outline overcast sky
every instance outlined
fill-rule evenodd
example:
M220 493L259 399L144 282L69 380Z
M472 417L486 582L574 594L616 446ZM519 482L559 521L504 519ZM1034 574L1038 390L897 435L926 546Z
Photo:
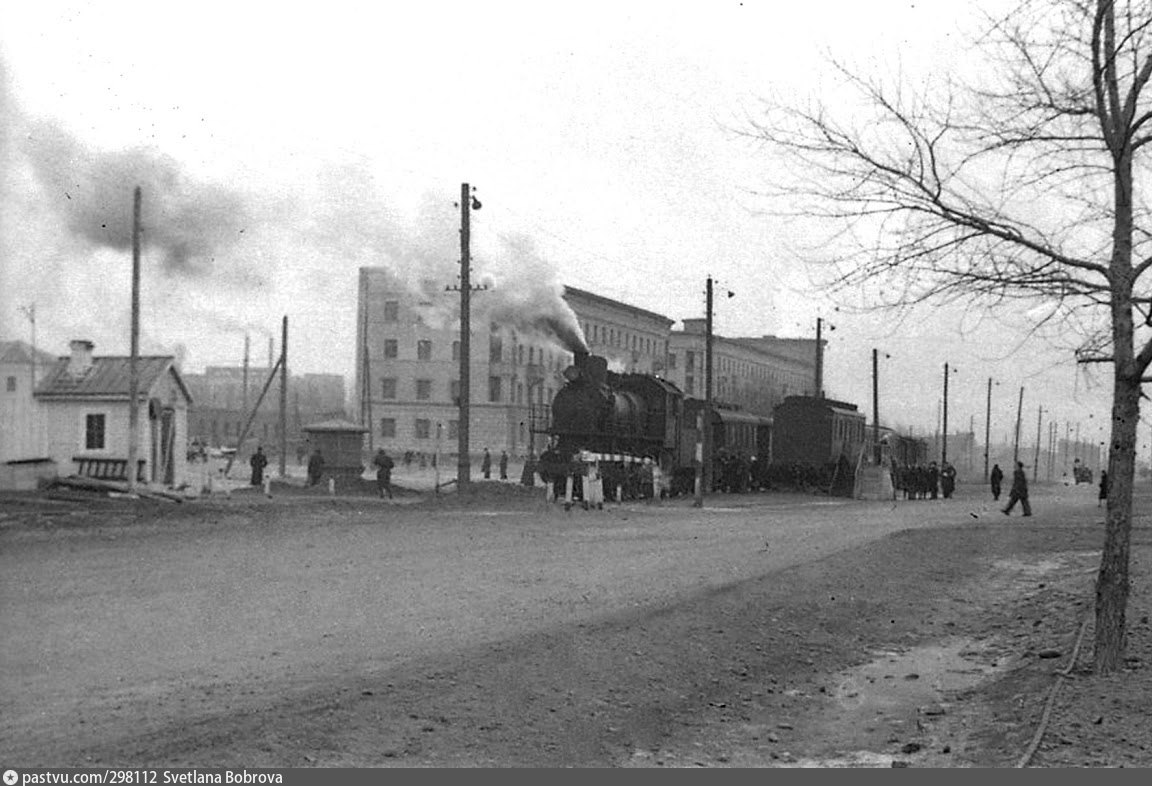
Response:
M241 361L246 330L260 359L288 314L292 371L353 374L357 267L378 264L452 283L458 258L459 185L471 183L484 207L473 215L475 272L511 290L524 270L681 319L703 315L705 277L716 277L717 286L716 331L722 335L814 336L817 316L827 320L826 388L871 413L871 350L881 349L881 415L885 421L932 432L939 422L944 362L957 370L949 387L950 428L983 432L987 380L994 377L993 438L1012 433L1020 386L1025 388L1022 443L1034 443L1038 405L1086 439L1103 439L1111 380L1106 368L1077 369L1070 352L1026 335L1030 313L992 315L930 308L899 321L890 314L852 314L814 286L793 227L767 214L754 192L780 173L769 154L737 134L764 97L791 100L829 94L828 51L862 70L896 70L914 80L964 63L966 31L979 27L969 4L949 2L630 2L558 4L536 2L271 4L273 3L6 3L0 13L0 153L5 163L0 190L0 335L27 340L30 329L18 306L36 303L39 346L64 355L69 338L91 337L99 354L128 352L131 189L122 174L142 185L148 236L144 251L143 350L185 354L185 370Z

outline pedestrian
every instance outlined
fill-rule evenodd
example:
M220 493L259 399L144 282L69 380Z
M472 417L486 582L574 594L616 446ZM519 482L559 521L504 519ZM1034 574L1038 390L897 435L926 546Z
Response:
M317 447L313 452L309 459L307 467L309 486L315 485L319 483L321 479L325 462L322 455L321 450Z
M937 467L936 462L932 461L929 465L927 472L927 490L931 499L935 501L938 497L938 491L939 471Z
M481 467L484 479L490 479L492 461L489 449L485 446Z
M940 472L941 488L943 496L946 500L951 498L955 488L956 471L954 467L951 463L944 461Z
M990 480L991 490L995 501L998 501L1001 491L1001 486L1003 478L1003 473L997 462L993 467L990 474Z
M263 474L268 462L267 458L263 452L261 445L257 449L250 459L251 477L251 486L261 486L263 483Z
M509 458L506 450L502 450L502 452L499 463L500 477L501 480L507 480L507 474Z
M1008 505L1002 511L1006 516L1010 514L1017 501L1021 502L1024 517L1032 515L1028 497L1028 491L1026 475L1023 463L1018 461L1013 474L1013 481L1010 493Z
M379 448L373 462L377 469L376 477L379 496L382 498L387 494L388 499L393 499L393 493L391 487L391 472L394 465L393 461L383 448Z
M1099 485L1098 503L1098 507L1100 507L1102 502L1106 504L1110 488L1108 472L1106 470L1101 470Z

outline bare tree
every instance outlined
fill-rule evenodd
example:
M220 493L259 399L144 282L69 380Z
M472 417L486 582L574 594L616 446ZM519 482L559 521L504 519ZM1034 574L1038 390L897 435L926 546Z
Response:
M744 131L790 162L794 176L769 194L786 200L792 211L838 226L833 284L847 289L902 282L885 306L970 298L989 306L1031 299L1051 304L1053 317L1075 320L1089 329L1081 334L1081 360L1108 360L1114 371L1106 535L1096 588L1095 667L1102 674L1119 668L1125 651L1135 453L1141 384L1152 357L1152 289L1145 277L1152 262L1152 222L1144 192L1149 172L1146 147L1152 139L1152 98L1146 89L1152 70L1152 0L1025 0L1007 17L988 20L988 33L976 43L980 73L964 82L954 77L941 89L918 92L836 66L853 98L838 96L837 113L822 106L771 106Z

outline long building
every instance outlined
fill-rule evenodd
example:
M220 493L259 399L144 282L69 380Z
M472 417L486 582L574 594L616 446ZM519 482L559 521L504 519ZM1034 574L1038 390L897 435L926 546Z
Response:
M459 315L430 282L423 294L415 293L386 268L366 267L359 270L354 415L371 430L371 447L385 447L389 452L455 455L459 424ZM532 327L482 318L484 292L475 297L470 342L470 448L478 457L485 448L521 456L540 447L531 425L539 425L573 358L570 339ZM608 359L611 371L653 374L672 381L690 396L704 396L704 319L684 319L684 330L673 331L673 318L580 289L564 286L562 296L567 320L576 320L586 349ZM715 400L760 414L771 415L773 405L788 395L810 394L815 384L815 341L766 336L753 338L714 338Z

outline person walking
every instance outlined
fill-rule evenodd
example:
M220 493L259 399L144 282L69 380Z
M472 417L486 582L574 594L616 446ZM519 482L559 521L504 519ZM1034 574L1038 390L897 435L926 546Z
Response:
M1001 486L1003 479L1003 473L997 462L993 467L990 474L990 483L994 501L998 501L1001 491Z
M1098 502L1098 507L1100 507L1102 503L1106 505L1110 487L1108 474L1106 470L1101 470L1099 485Z
M500 480L507 480L507 474L509 459L507 452L503 449L499 462Z
M956 471L953 465L945 460L942 466L940 474L941 486L942 494L945 499L951 499L955 488Z
M393 499L393 493L391 487L391 472L395 463L381 446L378 450L374 458L373 463L377 468L376 477L379 497L383 498L386 494L389 499Z
M1021 503L1024 517L1032 515L1028 497L1028 491L1026 475L1023 463L1018 461L1017 466L1013 474L1013 481L1010 493L1008 505L1002 511L1006 516L1010 514L1017 501Z
M935 462L931 461L928 467L927 474L927 491L931 500L936 500L938 497L938 491L939 471Z
M485 446L482 461L481 469L485 480L490 479L492 462L490 453L488 448Z
M263 483L264 468L269 464L267 458L263 452L261 445L257 449L250 459L251 477L251 486L261 486Z
M309 459L307 467L309 486L318 484L321 479L325 462L322 456L320 449L316 448Z

